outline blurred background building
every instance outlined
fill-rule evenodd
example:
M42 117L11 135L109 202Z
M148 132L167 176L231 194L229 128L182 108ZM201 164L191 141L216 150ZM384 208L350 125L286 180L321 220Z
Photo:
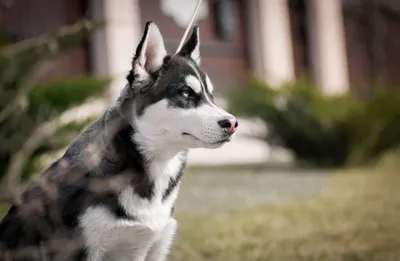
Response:
M202 66L209 74L217 87L217 92L222 99L232 86L244 86L248 75L255 76L277 87L286 82L303 77L311 78L328 94L336 94L345 92L350 88L357 88L361 94L368 93L371 80L377 78L386 86L392 86L400 82L400 47L400 0L381 0L377 6L377 1L361 0L203 0L196 23L200 25L201 40ZM145 21L152 20L158 24L163 35L168 51L174 52L198 0L2 0L0 12L2 27L7 36L17 40L44 33L52 32L61 26L71 24L84 17L88 17L107 21L107 26L93 34L90 41L75 49L57 58L52 69L47 73L47 77L75 75L85 73L114 77L110 87L110 100L114 99L125 83L125 76L130 67L130 62L137 44L140 39ZM210 161L218 155L223 155L224 159L263 161L269 154L265 144L258 143L244 137L221 149L225 151L205 151L194 152L194 161ZM243 121L242 134L248 128L244 126L256 123ZM247 159L244 149L252 151ZM257 154L259 159L251 155Z
M400 0L203 0L196 18L200 26L202 66L214 81L217 102L236 115L240 115L238 133L231 142L216 150L196 149L189 152L189 163L176 204L176 217L179 223L177 236L169 260L225 261L230 260L250 261L259 260L389 261L400 260L400 120ZM174 52L196 5L197 0L0 0L0 220L5 215L29 181L38 181L24 199L48 193L58 198L53 186L63 177L56 175L50 179L36 180L54 161L88 124L93 122L117 96L126 83L125 79L146 21L153 20L158 24L169 52ZM28 217L28 226L35 224L41 232L48 234L53 215L43 224L37 216L59 208L51 200L41 203L34 199L31 204L23 204L20 217ZM61 184L61 193L86 194L85 188ZM60 246L68 252L72 245L62 240ZM85 18L106 22L105 26L89 22ZM0 261L3 252L0 244Z

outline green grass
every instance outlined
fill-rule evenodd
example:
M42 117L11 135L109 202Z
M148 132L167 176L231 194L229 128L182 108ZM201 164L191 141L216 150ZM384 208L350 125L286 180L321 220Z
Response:
M375 167L352 170L337 170L332 172L313 170L304 170L297 171L291 168L284 170L259 166L252 168L245 167L223 168L189 168L189 172L185 174L177 206L178 232L168 260L175 261L276 261L309 261L313 260L336 261L383 261L400 260L400 195L399 154L386 157ZM271 201L269 198L279 192L283 195ZM0 212L7 209L0 207ZM247 204L251 200L255 204Z
M6 203L0 203L0 219L7 213L10 207L10 205Z
M261 204L256 206L239 208L224 212L197 214L186 212L178 213L177 218L179 223L178 232L169 260L179 261L188 260L230 261L293 260L316 260L339 261L372 260L381 261L400 260L400 176L392 173L393 168L378 167L365 170L356 170L338 171L327 177L328 181L322 192L316 196L294 200L289 204Z

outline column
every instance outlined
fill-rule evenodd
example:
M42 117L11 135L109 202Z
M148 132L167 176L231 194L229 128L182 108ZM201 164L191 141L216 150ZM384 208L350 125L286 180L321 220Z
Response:
M291 34L289 15L289 9L287 0L259 0L258 3L260 27L260 33L261 51L259 55L261 56L263 67L263 79L274 87L278 87L285 83L295 79L295 75Z
M113 100L118 96L121 89L125 86L126 82L125 78L128 72L131 67L131 63L136 47L139 42L143 28L141 23L140 14L139 0L90 0L90 6L92 13L94 19L106 21L106 26L102 29L94 33L91 42L91 49L92 51L91 58L93 73L100 76L112 77L113 80L110 86L110 99Z
M327 95L332 95L341 94L347 91L349 87L349 82L347 58L345 43L344 28L343 22L341 0L308 0L309 20L310 50L314 77L316 82Z
M262 50L260 23L259 0L248 0L245 2L246 6L245 10L246 12L245 16L246 20L245 35L245 40L246 52L249 57L249 66L250 74L258 79L264 79L263 66L263 62L262 57L260 54Z

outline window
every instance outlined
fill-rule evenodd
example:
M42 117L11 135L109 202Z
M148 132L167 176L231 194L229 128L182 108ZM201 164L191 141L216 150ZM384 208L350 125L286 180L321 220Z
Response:
M216 32L219 38L224 41L230 41L235 39L235 35L237 26L237 12L236 8L237 8L236 4L234 0L217 0L214 5L215 5Z

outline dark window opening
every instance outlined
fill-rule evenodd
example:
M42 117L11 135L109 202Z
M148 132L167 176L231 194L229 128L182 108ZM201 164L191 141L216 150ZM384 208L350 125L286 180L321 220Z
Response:
M237 9L236 2L232 0L216 0L214 4L216 27L216 31L217 35L221 40L226 41L233 41L236 37L236 28L238 27L237 20Z

